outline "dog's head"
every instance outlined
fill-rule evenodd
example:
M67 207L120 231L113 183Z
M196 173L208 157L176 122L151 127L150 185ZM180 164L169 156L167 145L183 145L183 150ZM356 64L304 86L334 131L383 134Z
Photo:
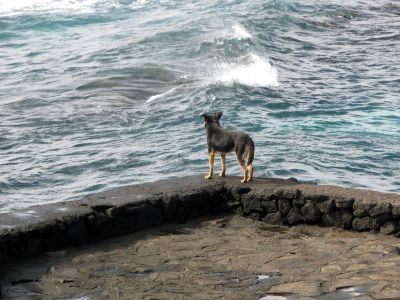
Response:
M222 112L217 112L214 114L209 114L205 113L201 114L201 118L202 116L204 120L204 125L207 129L207 127L215 125L220 127L219 121L222 115Z

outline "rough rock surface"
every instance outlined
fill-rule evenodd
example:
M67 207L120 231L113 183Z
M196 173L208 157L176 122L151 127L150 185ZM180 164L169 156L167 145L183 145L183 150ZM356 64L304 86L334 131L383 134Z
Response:
M312 223L360 231L375 230L388 234L399 234L399 219L400 195L331 186L321 186L310 184L302 184L294 180L256 178L253 182L241 185L239 177L229 177L206 180L200 175L192 176L118 188L88 196L79 201L63 202L31 207L0 215L0 261L6 261L26 255L61 249L68 246L78 246L102 239L127 234L166 223L183 223L193 218L216 212L231 212L246 216L255 220L261 220L275 224L295 225L301 223Z
M1 283L3 299L216 299L303 299L400 299L400 288L398 284L400 260L400 240L393 236L346 231L342 229L302 225L294 227L275 226L241 217L229 215L218 215L191 221L184 225L171 224L100 242L87 246L61 250L3 266Z

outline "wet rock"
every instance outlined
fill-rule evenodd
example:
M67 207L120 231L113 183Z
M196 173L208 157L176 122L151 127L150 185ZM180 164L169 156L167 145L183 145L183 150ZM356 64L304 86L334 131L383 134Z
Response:
M325 214L330 212L334 210L335 206L335 204L334 200L328 200L317 204L320 211L320 212Z
M311 202L307 203L301 208L301 213L304 217L305 222L309 222L312 223L316 222L320 219L321 215L321 214L315 203Z
M288 214L292 207L292 204L290 200L286 199L280 199L278 200L278 204L279 212L283 215L284 215Z
M286 218L286 220L289 225L294 225L303 222L303 217L301 214L300 209L296 206L294 206L289 212Z
M398 222L394 221L390 221L388 222L387 222L380 227L380 231L381 233L389 235L398 232Z
M370 217L365 217L361 218L357 217L353 219L352 226L353 230L360 231L364 231L368 230L375 229L379 228L379 226L375 219L374 219Z
M391 215L392 213L392 207L391 203L387 202L382 202L384 203L379 203L375 206L369 210L369 215L373 217L383 215Z
M262 221L267 223L269 224L278 225L282 225L283 223L283 217L280 211L275 213L270 213L265 216L262 220Z

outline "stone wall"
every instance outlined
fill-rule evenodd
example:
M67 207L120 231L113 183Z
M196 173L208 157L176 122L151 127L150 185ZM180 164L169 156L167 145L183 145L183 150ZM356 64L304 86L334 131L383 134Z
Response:
M300 223L317 224L325 226L333 226L360 231L379 231L385 234L398 234L400 227L400 195L353 189L299 183L295 180L269 179L257 179L249 184L240 184L240 177L229 177L222 179L205 180L202 176L186 177L118 188L86 197L79 201L62 202L32 207L0 215L0 261L6 261L23 256L59 249L65 247L76 246L102 239L126 234L168 222L183 223L192 218L212 213L231 212L272 224L287 225L295 225Z

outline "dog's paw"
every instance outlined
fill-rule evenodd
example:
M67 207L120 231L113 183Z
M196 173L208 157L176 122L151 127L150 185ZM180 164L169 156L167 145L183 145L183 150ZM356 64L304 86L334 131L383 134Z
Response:
M241 183L247 183L248 182L247 179L243 179L242 178Z
M221 173L220 172L219 177L225 177L225 173Z
M212 179L212 176L211 175L207 175L206 174L205 179Z

